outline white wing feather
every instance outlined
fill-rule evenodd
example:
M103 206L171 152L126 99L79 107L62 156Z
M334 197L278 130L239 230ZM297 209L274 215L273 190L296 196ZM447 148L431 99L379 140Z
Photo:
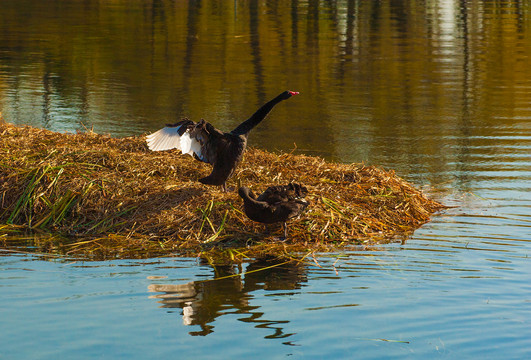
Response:
M177 133L181 126L176 127L166 127L157 131L157 132L151 134L146 137L147 144L150 150L155 151L161 151L175 149L181 150L183 154L188 154L193 156L194 152L202 161L201 147L200 143L195 138L191 138L188 130L181 136Z
M155 151L161 151L173 149L175 148L181 150L181 136L179 136L178 131L180 128L180 126L176 127L166 127L155 132L151 134L146 137L147 144L150 150Z
M186 131L180 138L180 147L183 154L188 154L192 156L193 156L193 151L192 153L191 147L193 139L189 136L189 131Z
M188 130L187 132L182 135L180 141L181 139L181 145L180 143L182 153L191 155L192 157L194 153L201 159L202 159L201 150L201 146L199 142L194 138L190 137L189 132Z
M204 160L204 158L201 151L201 146L200 142L195 139L192 139L191 146L190 144L191 151L195 153L203 162Z

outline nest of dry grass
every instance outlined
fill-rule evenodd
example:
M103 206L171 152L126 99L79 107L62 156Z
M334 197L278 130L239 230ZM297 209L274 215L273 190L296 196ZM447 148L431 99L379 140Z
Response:
M341 245L383 240L409 233L430 219L431 214L443 207L391 172L372 166L330 163L318 157L282 153L276 154L253 148L248 149L229 186L236 187L238 180L258 194L268 186L293 181L304 184L309 190L310 207L303 215L289 223L289 239L284 244L274 240L281 232L264 233L264 225L248 220L242 211L242 202L235 191L224 193L216 187L202 185L195 180L210 173L211 167L175 151L149 152L143 137L113 138L91 132L76 134L57 133L30 127L19 127L0 122L0 220L4 232L26 230L56 235L31 237L33 245L43 251L91 255L97 257L142 257L176 253L187 254L213 248L231 249L227 256L254 256L267 253L288 254L294 251L326 251ZM4 237L4 246L8 246L12 237Z

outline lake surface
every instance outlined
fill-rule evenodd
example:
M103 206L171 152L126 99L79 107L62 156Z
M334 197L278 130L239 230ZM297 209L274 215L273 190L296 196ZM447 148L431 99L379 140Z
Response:
M200 259L170 258L93 262L0 249L0 359L168 358L203 359L225 358L304 359L454 358L531 359L531 65L531 4L527 1L355 1L250 1L3 0L0 15L0 111L5 121L61 131L93 130L118 136L146 134L182 117L208 120L221 129L230 130L268 100L287 88L301 94L282 104L250 134L250 145L271 150L294 151L345 163L360 162L393 170L447 205L457 206L440 214L401 243L347 249L341 252L321 255L298 265L270 259L252 259L241 265L214 267Z

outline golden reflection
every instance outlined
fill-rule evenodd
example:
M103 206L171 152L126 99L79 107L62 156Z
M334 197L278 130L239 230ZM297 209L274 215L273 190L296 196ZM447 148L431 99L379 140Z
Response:
M42 2L9 1L2 5L0 43L0 111L8 122L25 123L62 131L94 126L95 131L126 135L148 132L184 116L197 120L204 118L222 128L232 128L279 89L294 88L302 92L299 100L278 110L250 140L251 145L288 151L297 146L297 151L346 162L364 162L382 165L393 164L402 175L426 173L430 182L446 182L458 173L457 186L466 183L470 169L455 165L473 162L472 154L502 154L506 146L496 146L491 137L506 134L514 136L529 130L531 79L531 19L524 2L516 0L492 1L471 1L449 0L416 2L351 0L332 2L315 1L198 1L176 2L168 0L145 2L86 0L76 6L52 7ZM516 146L518 139L503 145Z
M271 320L265 319L265 314L259 310L259 306L253 305L253 292L260 290L276 291L281 290L295 290L300 289L303 283L307 282L306 265L296 262L291 262L270 258L265 258L252 261L245 268L245 273L239 265L214 266L214 278L207 280L190 282L183 284L152 284L148 285L148 292L157 293L149 297L158 300L162 308L180 308L183 325L198 325L201 330L191 331L189 335L208 335L214 331L213 323L216 318L225 314L241 314L240 321L252 323L256 327L272 329L273 333L266 338L283 338L292 335L284 332L284 325L290 321L284 320Z

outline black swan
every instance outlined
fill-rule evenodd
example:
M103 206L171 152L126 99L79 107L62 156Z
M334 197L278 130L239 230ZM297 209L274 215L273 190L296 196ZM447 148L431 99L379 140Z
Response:
M305 186L295 183L291 183L287 185L272 186L266 189L260 196L256 197L250 189L246 187L240 187L238 191L239 195L244 201L244 212L251 220L267 224L283 222L284 234L284 239L287 239L287 221L292 218L297 216L303 212L308 205L308 202L302 199L308 192Z
M299 94L293 91L285 91L261 107L250 117L230 132L225 133L217 129L209 123L202 119L197 123L187 119L167 126L160 130L147 136L147 143L150 150L157 151L168 150L173 148L180 149L182 153L189 154L198 160L214 165L212 171L207 177L199 179L200 183L211 185L221 185L226 192L226 181L233 173L241 159L247 144L247 139L250 131L264 119L277 103Z

